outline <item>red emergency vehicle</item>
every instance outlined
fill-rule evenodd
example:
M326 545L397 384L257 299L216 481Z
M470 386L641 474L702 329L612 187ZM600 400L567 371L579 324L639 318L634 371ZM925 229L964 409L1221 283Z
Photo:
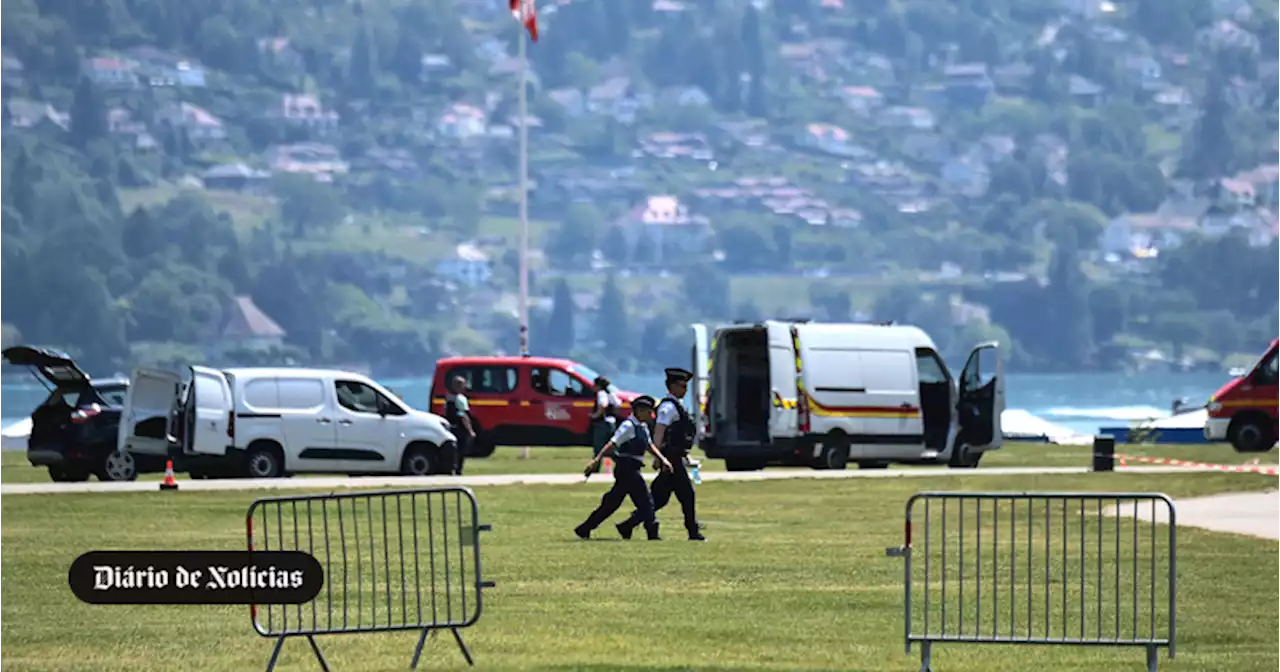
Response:
M431 390L431 412L443 415L448 381L460 375L469 383L467 395L478 436L470 451L471 455L482 457L491 455L497 445L534 446L591 446L590 414L595 404L594 380L599 374L587 366L567 359L540 357L448 357L437 362ZM637 393L617 391L625 410Z
M1229 441L1238 452L1268 452L1277 442L1277 409L1278 405L1277 362L1278 340L1273 338L1268 349L1249 372L1229 382L1211 396L1207 405L1208 417L1204 429L1204 436L1211 441Z

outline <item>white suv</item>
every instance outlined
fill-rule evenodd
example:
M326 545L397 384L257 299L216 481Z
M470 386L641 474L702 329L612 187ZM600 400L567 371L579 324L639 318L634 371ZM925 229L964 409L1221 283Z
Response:
M448 472L449 455L457 444L443 417L412 409L394 394L364 375L336 370L277 368L235 368L222 370L193 366L185 386L177 373L141 368L134 370L120 425L118 448L140 455L167 455L194 477L238 475L260 479L305 472L434 474ZM151 417L166 417L164 437L154 430L138 434L139 425Z

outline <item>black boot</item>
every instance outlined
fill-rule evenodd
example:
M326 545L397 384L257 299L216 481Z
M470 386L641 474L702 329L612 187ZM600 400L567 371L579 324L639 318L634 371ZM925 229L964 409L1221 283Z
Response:
M632 536L635 525L627 521L616 524L616 528L618 532L623 539L630 540Z
M689 540L700 541L706 541L706 538L700 533L700 525L694 525L694 526L687 528Z
M645 527L648 540L661 540L659 533L659 524L655 522L655 523L646 524Z
M586 540L590 538L591 530L585 527L585 525L580 525L574 528L574 534L581 539Z

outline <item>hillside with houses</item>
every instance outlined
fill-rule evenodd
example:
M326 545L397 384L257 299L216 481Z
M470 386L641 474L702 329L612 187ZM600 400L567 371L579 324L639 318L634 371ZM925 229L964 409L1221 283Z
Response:
M547 0L538 9L540 41L529 45L529 115L517 112L519 24L490 0L411 3L399 0L178 3L171 0L16 0L3 22L3 339L59 346L101 369L195 361L331 363L402 375L428 371L438 355L516 351L518 136L522 124L529 134L533 350L575 356L602 370L651 368L688 358L687 322L804 315L825 320L898 320L922 325L952 354L988 337L1012 343L1010 366L1025 370L1221 367L1276 337L1278 268L1277 9L1262 0Z

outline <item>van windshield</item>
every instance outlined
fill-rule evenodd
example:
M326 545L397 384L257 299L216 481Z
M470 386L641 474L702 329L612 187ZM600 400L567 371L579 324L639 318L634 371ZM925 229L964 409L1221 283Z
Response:
M1273 349L1264 359L1258 367L1256 375L1256 380L1257 384L1266 385L1273 385L1277 384L1277 350Z
M579 364L572 364L567 367L567 370L572 373L581 377L587 381L593 381L601 375L589 367Z

